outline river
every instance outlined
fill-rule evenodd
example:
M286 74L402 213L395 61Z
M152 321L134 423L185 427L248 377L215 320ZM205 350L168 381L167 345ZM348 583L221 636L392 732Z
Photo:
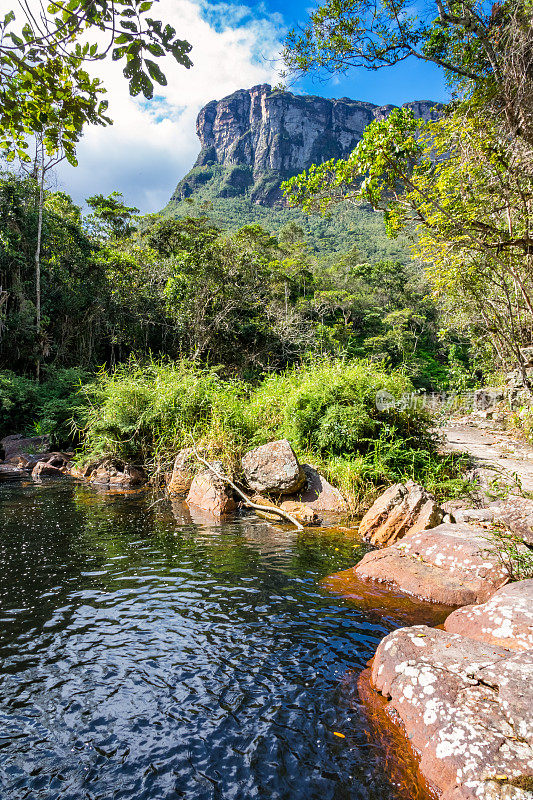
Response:
M352 532L341 531L292 533L274 529L252 517L219 525L187 522L164 501L151 506L151 496L102 492L67 482L1 484L0 489L0 680L0 796L2 800L395 800L401 796L387 777L382 753L369 739L367 722L354 690L355 677L373 654L380 639L397 625L391 618L363 610L321 590L320 578L357 562L366 549Z

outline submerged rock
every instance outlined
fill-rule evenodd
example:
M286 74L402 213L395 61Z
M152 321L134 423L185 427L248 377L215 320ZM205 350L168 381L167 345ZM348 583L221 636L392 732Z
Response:
M421 625L397 630L386 637L379 646L372 666L372 683L389 701L387 712L400 718L410 743L420 755L420 768L423 774L438 790L442 800L524 800L531 795L525 788L533 783L533 709L530 686L533 675L533 651L517 653L466 637Z
M113 487L131 488L140 486L146 483L147 478L144 470L137 466L114 459L105 459L84 476L92 483L98 485Z
M453 606L457 606L486 601L506 580L507 574L496 553L490 551L486 530L465 524L442 524L436 528L411 535L397 544L384 549L368 553L352 571L357 578L376 581L388 585L391 589L429 601Z
M433 496L421 486L409 480L406 484L399 483L390 487L377 499L361 521L359 530L362 537L379 546L385 546L393 544L404 536L435 527L443 521L444 511L436 502Z
M321 519L317 511L305 503L294 500L287 500L280 503L280 508L288 513L301 524L305 526L310 525L316 525L320 523Z
M466 606L452 613L445 621L445 629L453 633L459 633L475 639L515 650L533 649L533 578L509 584L499 590L484 604Z
M0 481L17 480L28 476L27 470L20 467L12 465L0 464Z
M218 519L232 513L236 507L232 491L227 484L215 475L212 471L208 469L197 474L194 478L187 496L186 501L189 506L194 506ZM224 474L224 466L219 462L214 462L213 466L222 474Z
M285 500L278 507L290 515L302 525L315 525L319 524L321 520L317 512L306 504L293 500ZM276 522L282 524L286 521L278 514L268 512L268 510L260 510L254 509L254 513L260 517L272 522ZM258 494L254 494L250 499L255 504L267 507L277 507L270 499Z
M305 474L290 444L286 439L283 439L260 446L249 451L243 456L241 464L245 480L248 486L256 492L271 492L277 494L287 493L292 494L302 487L305 481Z

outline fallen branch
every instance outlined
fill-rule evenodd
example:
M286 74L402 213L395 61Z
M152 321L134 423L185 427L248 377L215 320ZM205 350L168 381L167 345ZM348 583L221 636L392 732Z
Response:
M206 460L200 456L193 442L193 448L195 455L199 461L207 467L216 477L230 485L233 490L238 493L243 500L245 506L255 510L277 515L291 523L299 530L303 530L303 526L290 514L274 505L270 506L266 506L255 503L234 483L226 476L220 473Z

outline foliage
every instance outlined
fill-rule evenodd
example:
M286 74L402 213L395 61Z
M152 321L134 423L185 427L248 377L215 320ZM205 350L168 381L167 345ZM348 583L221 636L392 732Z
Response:
M487 536L488 545L487 552L496 556L498 561L505 571L509 580L516 581L533 578L533 550L524 543L523 538L511 532L502 525L495 524L491 529Z
M113 237L117 238L130 235L135 229L134 218L139 212L139 208L126 206L123 201L123 194L114 190L107 198L101 194L94 195L86 199L86 203L92 210L92 214L85 220L85 224L94 239L103 240Z
M288 70L307 72L314 69L323 69L333 72L343 72L352 66L376 69L396 64L411 56L436 63L455 76L481 82L498 68L492 43L500 20L479 2L469 2L458 5L451 2L437 2L415 8L405 0L371 3L366 0L325 0L310 16L307 26L293 31L288 36L284 53Z
M28 435L47 434L51 436L54 443L60 445L70 442L72 438L71 418L80 414L84 401L79 391L82 384L89 376L80 369L70 368L49 371L41 383L8 370L0 371L0 438L15 432Z
M519 347L530 342L533 335L531 265L530 207L533 196L533 179L528 174L519 148L510 149L486 119L480 128L479 117L450 114L434 122L424 123L405 110L396 109L384 120L376 121L367 127L360 143L347 159L332 160L288 181L285 188L292 202L323 209L348 197L371 203L373 207L384 209L388 233L393 236L414 221L418 224L419 239L414 246L415 254L428 264L427 272L437 296L448 305L456 327L489 334L499 361L507 364L518 363L524 369Z
M385 259L407 263L410 259L408 243L404 235L392 240L387 237L381 213L374 212L367 206L358 207L348 204L341 204L326 215L308 214L296 208L271 208L253 203L249 197L218 197L218 187L208 183L195 189L194 198L179 201L172 199L163 212L164 216L183 218L195 216L206 216L212 223L231 233L246 225L259 224L274 235L279 235L286 225L295 224L301 228L309 250L326 263L333 263L339 253L347 253L356 244L361 261L378 261Z
M21 24L17 24L15 12L10 10L0 21L0 147L25 158L28 133L44 133L47 151L66 150L70 161L75 162L75 147L85 123L109 125L106 101L100 100L103 88L98 80L89 77L84 65L103 59L110 53L113 60L124 62L124 75L129 83L130 94L135 96L142 92L147 99L153 96L153 81L164 86L167 79L154 59L169 55L186 68L192 66L188 54L191 48L188 43L177 38L173 27L149 16L154 0L119 0L110 5L104 0L72 0L68 3L41 5L37 14L32 12L29 6L20 6ZM103 44L87 42L87 33L96 35Z
M228 466L238 470L240 457L249 447L282 437L288 437L302 459L320 467L348 496L354 509L377 487L394 480L422 479L443 498L465 488L459 478L459 459L437 456L429 427L430 421L423 410L401 406L380 412L376 405L376 392L383 388L399 399L412 388L410 382L399 372L386 373L367 361L315 361L268 377L255 386L244 382L222 379L217 371L184 360L176 362L127 363L112 372L100 371L96 381L85 387L87 402L80 426L83 444L80 457L83 462L107 455L149 465L153 469L169 469L176 451L195 442L208 456L222 458ZM358 432L345 424L356 420Z
M187 356L205 363L220 364L229 372L250 377L295 364L311 353L366 357L393 367L401 366L419 388L447 387L447 351L455 345L459 360L468 365L468 349L456 338L439 338L439 312L418 264L392 260L366 260L357 248L326 260L309 245L304 230L292 219L274 236L256 223L226 233L205 216L176 219L149 217L136 222L133 209L124 205L119 194L92 197L96 212L84 218L65 192L44 193L41 254L42 316L40 333L35 330L34 249L38 223L38 187L33 180L6 175L0 181L0 365L23 371L31 370L38 354L42 366L79 366L89 369L126 360L132 352L147 352L174 357Z

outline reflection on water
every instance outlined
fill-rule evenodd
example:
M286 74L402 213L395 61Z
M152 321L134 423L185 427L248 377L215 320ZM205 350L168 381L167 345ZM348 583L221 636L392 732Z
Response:
M202 524L164 502L151 506L146 495L112 495L69 484L18 485L0 486L0 677L0 797L4 800L163 800L179 798L190 800L301 800L389 800L396 797L386 779L379 754L367 741L362 711L344 691L348 671L359 672L394 622L351 606L321 590L319 582L325 575L352 565L363 554L358 540L345 532L294 534L249 519L222 525Z

